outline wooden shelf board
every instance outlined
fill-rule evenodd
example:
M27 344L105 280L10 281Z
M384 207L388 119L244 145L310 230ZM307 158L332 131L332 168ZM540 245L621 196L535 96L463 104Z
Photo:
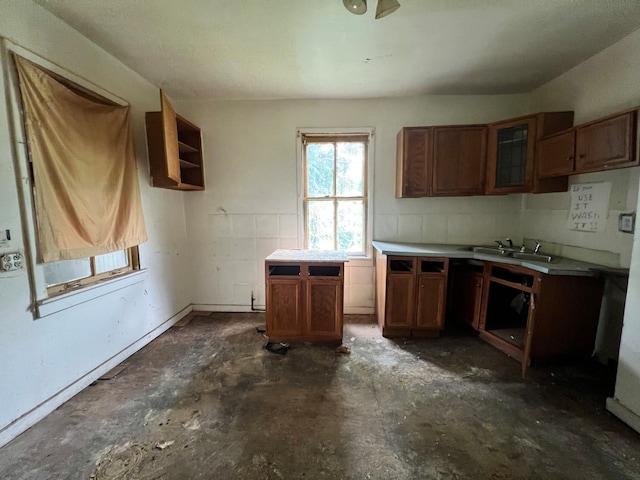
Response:
M504 328L498 329L487 330L487 332L504 340L509 343L510 343L519 348L524 350L524 343L526 331L525 328Z
M192 146L180 141L178 141L179 151L182 153L195 153L199 151L197 148L193 147Z
M197 164L192 162L187 161L181 158L179 160L181 169L182 168L200 168L200 165Z

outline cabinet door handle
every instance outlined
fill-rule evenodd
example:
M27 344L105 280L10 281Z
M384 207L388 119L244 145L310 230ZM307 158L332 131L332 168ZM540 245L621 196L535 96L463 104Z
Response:
M586 158L586 154L579 154L578 157L579 159L583 159Z

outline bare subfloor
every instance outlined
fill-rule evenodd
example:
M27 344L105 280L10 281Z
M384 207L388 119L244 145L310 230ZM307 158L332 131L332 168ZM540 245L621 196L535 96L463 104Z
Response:
M611 394L611 372L595 364L532 368L523 382L518 363L467 333L450 332L438 340L388 340L381 337L375 325L363 322L369 317L347 317L344 339L351 347L351 355L337 355L333 347L294 345L285 356L263 350L265 339L255 331L265 322L262 314L215 314L196 318L184 327L175 327L123 363L121 373L111 379L96 382L0 451L0 478L7 479L362 479L640 479L640 436L604 410L605 398Z

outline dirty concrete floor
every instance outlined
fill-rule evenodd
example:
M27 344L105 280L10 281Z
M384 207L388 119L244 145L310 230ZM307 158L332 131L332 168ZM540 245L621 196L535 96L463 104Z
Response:
M351 355L337 355L332 347L294 345L284 357L262 349L265 341L255 330L264 324L263 314L213 314L192 319L185 327L174 327L122 364L124 370L112 379L97 382L0 450L0 478L7 479L409 479L640 479L640 436L604 410L605 398L611 394L611 371L589 363L533 368L523 382L518 363L468 333L449 332L437 340L387 340L366 316L346 317L344 341L352 347Z

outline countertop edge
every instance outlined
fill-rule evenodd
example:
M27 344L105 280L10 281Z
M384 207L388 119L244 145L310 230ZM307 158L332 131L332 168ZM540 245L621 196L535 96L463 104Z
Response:
M541 262L533 262L529 261L472 252L469 245L421 244L401 243L373 241L371 245L380 253L386 255L436 257L444 257L462 259L472 259L525 267L532 270L551 275L590 276L597 276L606 271L610 267L569 259L561 258L555 265Z

